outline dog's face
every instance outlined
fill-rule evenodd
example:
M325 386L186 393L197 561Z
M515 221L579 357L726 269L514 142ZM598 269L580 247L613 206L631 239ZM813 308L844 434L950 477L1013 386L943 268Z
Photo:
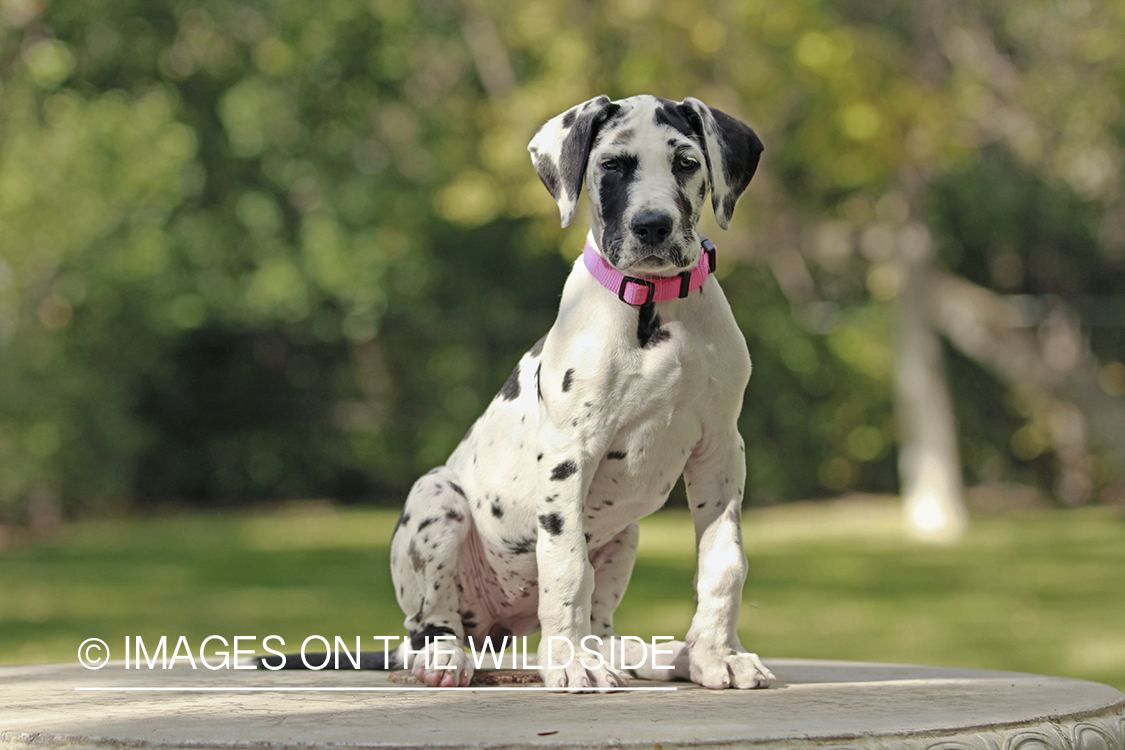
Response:
M752 130L744 124L690 97L680 104L648 95L613 101L604 96L587 101L548 121L536 134L528 147L539 176L559 205L563 227L572 219L584 181L590 198L592 231L602 256L619 271L666 276L696 266L701 250L696 228L706 193L710 190L717 222L726 229L735 205L756 170L763 146Z

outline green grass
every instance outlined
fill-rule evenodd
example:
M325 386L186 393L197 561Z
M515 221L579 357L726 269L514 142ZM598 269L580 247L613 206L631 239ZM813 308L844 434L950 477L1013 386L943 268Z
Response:
M765 656L908 662L1036 672L1092 679L1125 689L1125 511L1119 507L1027 512L976 519L965 542L949 548L917 545L902 537L896 505L886 501L843 501L824 505L798 504L747 513L745 538L751 566L740 623L743 644ZM207 635L282 636L292 647L308 635L399 635L402 617L394 601L387 560L388 542L396 517L393 511L338 509L318 505L275 512L208 514L79 522L64 526L50 542L17 540L0 553L0 664L74 660L81 640L100 636L113 647L129 635L154 639L184 635L196 647ZM620 633L683 636L692 615L693 534L687 513L666 512L642 521L642 545L632 584L615 620Z

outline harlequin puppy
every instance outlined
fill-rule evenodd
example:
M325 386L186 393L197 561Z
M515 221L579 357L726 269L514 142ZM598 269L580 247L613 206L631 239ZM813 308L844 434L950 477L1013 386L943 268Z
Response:
M583 254L566 280L557 320L543 339L522 357L506 383L445 464L419 479L408 496L391 544L392 577L416 654L393 652L386 668L409 667L426 686L467 686L474 667L459 644L543 631L538 663L545 686L563 689L624 687L629 677L607 662L547 660L548 636L559 636L576 645L589 635L599 636L608 656L614 634L613 616L628 584L636 555L639 519L662 507L679 475L684 475L698 543L697 609L684 642L672 642L674 670L636 669L633 677L691 680L710 688L766 688L773 677L757 656L742 648L736 629L747 566L740 531L746 453L736 425L751 367L745 341L714 276L714 247L697 234L697 223L708 191L718 225L727 229L735 204L754 174L763 148L755 133L743 123L692 98L678 103L647 95L614 101L602 96L575 106L541 126L528 147L539 176L559 207L564 228L571 220L584 184L591 203L591 227Z

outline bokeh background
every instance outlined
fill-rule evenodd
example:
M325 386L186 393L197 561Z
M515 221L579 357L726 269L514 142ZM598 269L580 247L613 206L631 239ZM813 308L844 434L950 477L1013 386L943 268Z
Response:
M61 611L122 571L99 569L74 541L131 518L142 524L115 537L120 550L160 513L181 513L184 544L207 549L201 509L267 514L280 501L326 499L349 520L341 505L396 507L415 476L442 462L504 381L516 358L550 327L562 282L585 237L583 214L565 231L524 150L540 123L595 94L693 96L749 122L767 145L762 165L725 234L707 217L705 230L720 248L720 277L756 364L740 426L748 446L748 506L766 508L819 497L936 494L951 540L964 539L961 520L1024 510L1040 532L1076 523L1066 554L1085 549L1093 561L1041 576L1070 591L1086 579L1088 612L1120 612L1125 540L1125 118L1125 5L1078 0L747 0L725 3L684 0L421 0L0 1L0 617L9 634L0 659L71 658L69 640L91 621ZM1107 622L1080 659L1055 668L1125 680L1125 639ZM50 588L82 566L95 577L79 590ZM1027 613L1047 607L1030 571ZM788 515L800 529L836 515ZM1005 551L1003 568L1044 546ZM1066 626L1040 631L1046 651ZM859 565L855 581L879 573Z

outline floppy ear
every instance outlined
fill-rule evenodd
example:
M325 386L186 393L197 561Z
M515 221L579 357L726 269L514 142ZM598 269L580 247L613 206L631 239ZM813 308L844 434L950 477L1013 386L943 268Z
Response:
M690 112L694 112L699 122L693 122L701 138L708 169L713 208L717 222L722 229L728 229L735 205L756 171L764 147L754 131L743 123L716 109L712 109L697 99L687 97L682 104Z
M574 107L548 121L537 132L528 146L534 166L542 182L558 204L563 228L568 226L574 215L581 189L592 144L598 129L612 111L618 109L607 96L599 96Z

